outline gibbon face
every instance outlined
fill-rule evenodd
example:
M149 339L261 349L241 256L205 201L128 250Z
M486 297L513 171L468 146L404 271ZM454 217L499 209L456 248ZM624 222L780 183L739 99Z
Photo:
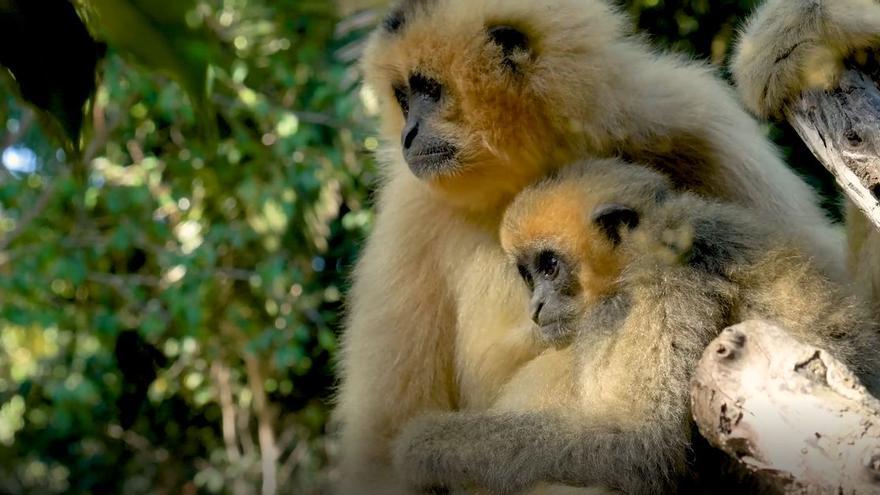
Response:
M623 265L622 255L617 249L623 227L637 224L638 215L632 208L615 204L593 204L581 189L564 183L546 189L529 191L516 199L504 220L501 232L502 246L515 265L530 293L529 312L544 338L550 342L561 343L572 335L583 312L614 289ZM519 208L528 203L528 208Z
M581 315L601 299L615 290L629 253L620 246L625 235L640 226L641 212L657 206L670 190L668 181L654 171L614 160L600 160L573 165L558 175L528 188L518 195L507 209L502 222L500 236L502 247L516 266L530 293L529 312L545 339L555 344L565 343L576 331Z
M581 0L406 0L394 7L368 42L363 61L366 83L379 97L383 119L383 153L390 162L406 164L413 175L459 203L490 205L509 198L557 164L570 162L587 148L590 140L581 123L589 118L593 100L602 89L603 80L615 71L611 54L602 53L620 30L620 21L603 3Z

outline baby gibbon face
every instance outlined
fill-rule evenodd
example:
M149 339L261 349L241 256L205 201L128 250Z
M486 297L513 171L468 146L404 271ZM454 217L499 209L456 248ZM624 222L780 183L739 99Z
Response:
M615 160L601 160L573 165L557 176L529 187L516 197L505 213L500 232L502 247L514 263L530 292L529 310L544 339L557 345L566 343L579 327L578 322L585 311L616 289L619 277L629 255L621 246L626 235L640 224L641 212L654 207L670 191L668 182L656 172Z
M490 205L509 198L559 163L568 163L583 152L589 140L582 127L602 82L598 75L613 73L613 59L607 52L608 40L617 36L621 21L599 0L405 0L394 7L368 42L362 62L367 85L379 96L384 134L382 153L394 163L405 163L415 176L458 202Z
M588 239L566 239L572 232L548 232L522 245L512 244L508 252L515 261L519 273L530 292L529 312L533 321L537 324L544 339L555 344L563 344L576 333L583 312L615 288L622 264L622 255L617 250L622 230L635 228L639 221L639 214L630 207L617 204L601 204L594 209L588 222L580 227L582 231L589 231L584 237L597 236L596 242L582 242ZM571 246L579 244L590 251L571 251ZM540 215L547 213L535 212Z

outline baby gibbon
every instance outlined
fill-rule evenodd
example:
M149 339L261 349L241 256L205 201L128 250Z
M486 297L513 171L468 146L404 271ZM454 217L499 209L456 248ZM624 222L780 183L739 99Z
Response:
M677 493L690 476L692 422L689 410L689 380L707 344L729 325L753 318L777 320L797 338L828 350L853 368L876 392L880 360L880 333L861 304L821 272L803 249L753 211L674 190L668 178L646 168L611 159L579 163L522 192L507 210L501 226L501 244L530 292L529 313L542 340L553 346L518 371L489 411L427 414L411 422L397 443L396 462L400 473L416 488L481 488L497 494L516 493L542 482L582 486L598 486L627 493Z

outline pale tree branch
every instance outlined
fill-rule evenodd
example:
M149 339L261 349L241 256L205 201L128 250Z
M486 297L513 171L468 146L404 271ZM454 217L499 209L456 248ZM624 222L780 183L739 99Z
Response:
M872 396L847 367L825 351L797 341L785 329L768 322L748 321L727 329L708 346L698 366L691 387L692 411L701 433L716 447L726 452L764 481L784 493L840 493L855 494L880 493L880 400ZM834 176L848 198L876 228L880 228L880 90L870 75L854 70L847 70L842 75L837 90L806 93L786 111L786 117L817 158Z
M237 409L234 399L231 381L231 374L229 369L221 360L217 360L212 363L211 370L211 375L218 393L221 410L221 425L225 448L230 465L239 466L243 460L238 438L236 425ZM244 480L239 478L233 481L232 493L236 495L246 495L250 489Z
M237 417L236 425L239 436L243 454L248 457L255 457L257 448L253 442L250 429L250 410L247 408L241 408Z
M244 357L249 386L253 395L253 404L258 426L258 439L260 451L262 478L262 495L275 495L277 491L277 470L278 450L276 445L273 416L268 399L265 392L263 374L260 363L253 354L245 353Z
M796 340L784 329L767 321L748 321L724 330L707 348L700 361L691 385L692 411L701 433L713 445L729 454L760 478L784 493L844 493L853 495L880 493L880 401L873 397L845 365L824 351Z
M224 364L219 361L213 361L211 368L211 375L217 389L221 410L222 431L226 452L230 463L235 464L241 461L241 453L238 446L237 434L235 426L236 411L236 407L234 403L232 390L230 384L230 371Z
M841 77L839 88L832 91L815 91L804 94L786 113L788 120L816 157L834 176L846 195L866 216L880 230L880 130L880 90L870 76L856 70L846 70Z

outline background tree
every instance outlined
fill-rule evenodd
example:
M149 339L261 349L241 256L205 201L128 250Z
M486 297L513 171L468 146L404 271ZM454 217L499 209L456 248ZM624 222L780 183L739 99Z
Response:
M156 0L0 0L0 66L0 123L0 493L314 493L335 475L328 462L335 448L327 429L333 381L332 369L348 273L372 221L369 198L376 171L370 152L377 147L372 97L359 89L355 62L362 39L381 14L374 9L343 16L326 0L208 0L167 2ZM657 43L723 64L736 26L754 2L726 0L634 0L624 6ZM835 202L833 183L789 130L773 130L804 171Z

